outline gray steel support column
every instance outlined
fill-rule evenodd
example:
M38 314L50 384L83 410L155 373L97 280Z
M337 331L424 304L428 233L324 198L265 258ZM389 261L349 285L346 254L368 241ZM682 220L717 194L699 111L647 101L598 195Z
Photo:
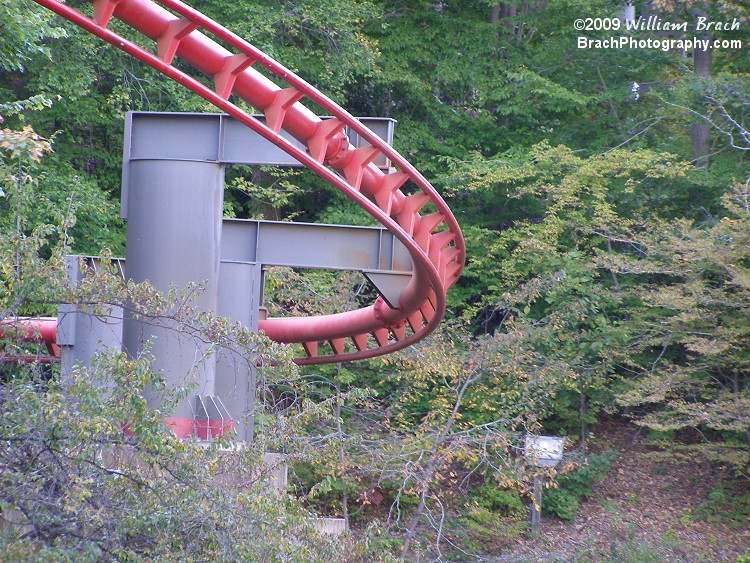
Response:
M237 441L251 442L253 438L255 397L256 387L256 359L250 350L221 349L217 358L216 373L216 394L223 403L233 418ZM261 264L257 263L222 261L221 265L217 313L221 316L227 317L246 326L250 331L257 332L263 285Z
M129 166L126 278L139 282L148 281L161 291L165 291L172 285L182 289L191 282L206 283L205 292L191 303L200 310L215 310L217 306L224 167L215 161L162 160L134 160ZM135 319L126 311L124 326L124 347L131 356L137 356L149 345L154 368L163 372L170 388L180 388L191 380L195 385L187 399L177 406L171 417L193 419L194 395L215 395L215 356L209 353L209 346L200 339L177 331L175 323L167 319ZM157 405L159 398L151 395L150 402ZM192 140L188 137L182 141L188 145Z
M89 367L95 354L109 351L120 352L122 348L122 307L102 305L95 315L92 307L80 308L72 303L59 306L58 315L57 344L61 346L61 376L65 382L76 366ZM82 281L86 270L81 268L81 260L86 261L93 265L93 260L71 255L65 257L65 266L68 279L75 285Z
M236 120L224 115L139 113L129 112L126 117L123 165L121 215L128 220L126 278L139 282L147 280L164 292L172 284L183 289L188 283L208 281L206 291L193 305L204 310L214 310L257 330L259 309L262 304L262 262L285 264L291 259L282 255L294 250L291 264L373 271L387 270L374 281L386 298L398 289L412 267L407 253L384 228L367 235L365 231L349 230L331 236L330 229L313 231L319 238L311 242L307 227L284 227L278 236L274 227L240 227L236 245L232 243L237 228L221 234L223 166L229 163L299 166L297 161ZM156 370L162 370L171 388L181 388L189 378L197 384L190 396L169 418L192 419L197 408L193 395L211 395L221 400L235 421L239 440L252 440L252 416L255 392L255 363L226 348L207 358L208 344L176 331L174 325L162 319L136 319L126 314L123 330L123 347L133 357L149 346ZM388 119L361 118L390 144L395 121ZM221 238L230 239L231 250L225 248L220 267ZM355 146L367 146L367 142L348 131ZM369 261L348 263L365 252ZM384 159L375 163L387 170L391 163ZM271 232L267 244L262 242L264 231ZM367 240L367 251L360 247L363 235ZM150 404L158 404L158 396L149 396ZM322 261L320 256L335 256L335 260ZM338 248L328 244L346 239ZM310 256L311 245L317 252ZM272 248L269 256L264 249Z

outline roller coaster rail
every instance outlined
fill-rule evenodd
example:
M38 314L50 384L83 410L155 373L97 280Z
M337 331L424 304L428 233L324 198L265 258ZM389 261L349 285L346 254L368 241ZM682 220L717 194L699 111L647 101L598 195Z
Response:
M458 280L465 261L465 246L461 231L451 211L436 190L407 160L335 102L257 48L189 6L177 0L94 0L91 17L58 0L33 0L43 6L148 65L207 100L296 159L356 203L398 238L407 249L413 263L412 278L401 293L396 308L391 307L380 297L369 307L332 315L269 318L261 321L258 328L276 342L302 344L305 355L295 359L300 365L365 359L398 350L419 341L436 328L445 311L447 290ZM114 17L156 44L144 47L126 39L108 26ZM213 82L212 87L173 65L176 57ZM371 145L355 149L343 131L347 126ZM231 100L235 96L263 114L265 122L256 118ZM382 171L372 161L385 157L392 165L390 174ZM327 119L322 119L300 102L305 99L314 104ZM307 148L302 150L280 135L282 129ZM319 345L328 342L328 349Z

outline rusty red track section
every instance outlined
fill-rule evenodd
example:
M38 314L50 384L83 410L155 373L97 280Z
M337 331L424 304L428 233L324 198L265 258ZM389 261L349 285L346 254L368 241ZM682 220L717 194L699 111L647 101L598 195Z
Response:
M367 358L398 350L422 339L436 327L444 315L446 290L458 279L465 261L465 244L459 227L449 208L432 186L410 163L344 109L289 70L252 45L179 0L94 0L90 16L56 0L33 0L129 54L191 90L278 146L361 206L406 245L413 262L413 277L400 296L397 308L391 308L380 297L370 307L333 315L287 318L268 318L259 326L272 340L283 343L302 343L305 355L296 359L299 364L347 361ZM109 27L113 17L141 33L148 41L145 47L124 38ZM370 143L371 147L353 148L343 132L346 125ZM394 171L386 174L371 162L382 153L393 163ZM265 124L233 102L241 99L265 116ZM307 148L302 151L279 135L284 129ZM196 78L173 65L177 57L196 71ZM299 102L306 99L320 109L319 114L333 117L324 120Z
M0 336L16 341L37 342L45 342L47 354L21 354L9 352L0 345L0 363L40 363L47 364L60 362L60 349L56 344L56 318L43 317L39 318L16 318L0 321ZM3 327L9 327L4 332Z

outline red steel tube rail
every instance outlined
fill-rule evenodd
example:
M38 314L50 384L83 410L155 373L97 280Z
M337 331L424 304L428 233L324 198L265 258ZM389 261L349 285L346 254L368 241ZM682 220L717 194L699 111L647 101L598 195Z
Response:
M0 345L0 363L60 363L60 349L56 344L56 329L57 319L50 317L28 318L23 317L3 319L0 323L0 338L10 338L15 341L36 342L45 342L48 355L32 354L25 354L7 353ZM4 331L3 327L8 327Z
M91 17L58 0L33 0L166 75L241 122L283 150L349 197L395 235L409 251L413 264L413 277L400 296L397 308L390 308L381 297L370 307L338 314L293 318L270 318L260 322L260 329L275 342L303 344L305 355L296 359L299 365L364 359L401 349L423 338L435 328L444 314L446 290L457 281L465 262L465 246L461 231L451 211L435 189L407 160L345 110L288 69L230 31L179 0L94 0ZM113 16L155 43L144 47L126 39L108 27ZM212 82L210 86L172 65L176 56ZM349 144L343 127L348 126L372 146L356 148ZM381 153L392 162L396 171L386 174L372 163ZM233 103L234 95L265 115L265 123ZM331 119L322 119L299 102L305 97ZM283 129L307 148L303 151L280 135ZM262 73L261 69L286 86L280 87Z

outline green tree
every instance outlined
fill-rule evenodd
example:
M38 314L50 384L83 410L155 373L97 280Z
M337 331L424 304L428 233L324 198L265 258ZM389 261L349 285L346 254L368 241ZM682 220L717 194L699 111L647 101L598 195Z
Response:
M411 549L419 543L421 525L426 524L432 538L428 540L439 555L445 537L446 499L470 481L472 475L491 473L496 483L505 488L518 487L523 480L524 469L518 453L520 439L526 432L535 430L554 388L554 382L568 367L535 352L523 330L510 331L490 337L473 338L465 331L456 327L434 336L415 350L396 359L391 379L401 389L397 396L390 397L385 426L394 431L378 443L379 451L371 451L372 463L386 478L395 483L397 492L391 511L395 526L404 533L403 554L408 557ZM414 499L417 503L411 509L409 499Z
M575 376L559 378L555 401L557 422L569 428L576 423L583 439L598 410L612 401L610 380L618 368L617 351L627 347L630 337L630 299L616 270L603 267L597 258L647 220L659 221L658 214L671 211L664 204L671 185L685 184L689 166L670 155L644 150L636 151L618 150L584 159L564 146L552 147L544 143L533 148L526 157L495 160L480 160L465 165L457 180L456 197L477 210L488 209L488 225L482 229L474 228L475 237L469 241L483 248L471 257L457 296L472 304L463 311L467 317L476 319L476 331L499 332L513 328L540 332L534 345L539 354L565 362ZM469 293L475 287L482 287L481 295ZM550 333L537 331L538 326L549 327ZM499 200L504 206L493 208ZM502 225L499 235L493 231Z
M639 256L620 257L617 268L643 278L645 283L639 294L646 307L634 322L639 325L641 338L634 343L639 354L632 357L630 373L617 397L619 405L636 409L638 423L656 430L702 429L715 435L702 446L747 476L750 438L748 362L747 348L748 330L748 240L747 185L737 183L734 189L725 199L727 209L723 216L707 224L680 220L658 229L652 229L634 240L639 250Z

